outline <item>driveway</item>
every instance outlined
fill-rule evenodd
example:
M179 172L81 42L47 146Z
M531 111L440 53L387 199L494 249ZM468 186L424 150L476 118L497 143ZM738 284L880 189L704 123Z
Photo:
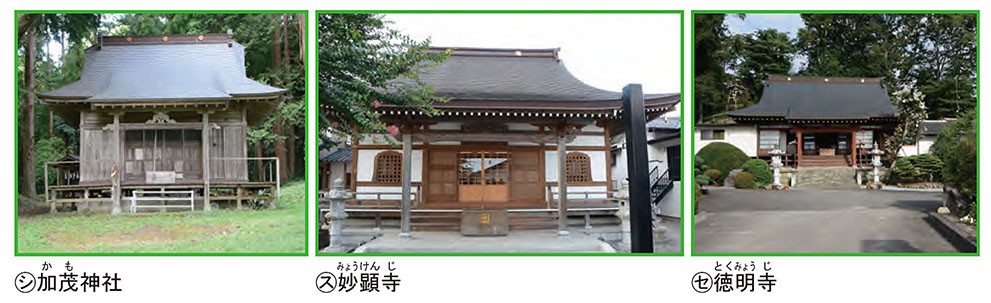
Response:
M926 220L926 212L935 210L942 205L941 193L898 192L852 189L846 190L798 189L783 191L749 191L726 189L712 189L699 203L701 212L697 217L694 229L694 252L755 253L760 252L848 253L891 252L957 252L953 245L942 237Z

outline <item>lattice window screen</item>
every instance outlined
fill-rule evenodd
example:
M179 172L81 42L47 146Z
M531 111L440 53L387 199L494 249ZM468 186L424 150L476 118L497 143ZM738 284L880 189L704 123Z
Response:
M397 152L387 151L389 152L383 152L378 154L375 159L375 172L373 181L378 183L395 184L402 184L402 155Z

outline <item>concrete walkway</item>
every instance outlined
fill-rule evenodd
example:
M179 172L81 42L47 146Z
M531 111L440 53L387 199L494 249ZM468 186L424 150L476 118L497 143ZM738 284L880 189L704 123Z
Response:
M534 230L532 231L512 231L508 236L500 237L467 237L455 232L413 232L413 239L400 238L396 232L385 232L380 236L356 248L354 253L399 253L414 252L437 253L528 253L570 252L603 253L616 252L613 248L606 243L577 231L573 231L570 236L558 237L555 230Z
M694 233L694 252L752 253L757 252L852 253L889 252L958 252L955 248L935 230L927 220L926 213L942 205L940 193L932 193L853 190L798 189L783 191L751 191L714 189L699 202L701 212L696 218Z

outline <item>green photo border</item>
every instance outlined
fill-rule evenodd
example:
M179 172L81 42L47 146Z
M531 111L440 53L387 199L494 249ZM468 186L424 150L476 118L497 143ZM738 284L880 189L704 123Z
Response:
M691 38L692 42L692 65L691 70L692 84L689 90L692 94L692 102L694 106L694 78L695 18L696 14L735 14L739 13L758 14L922 14L926 13L945 14L975 14L977 23L977 84L976 127L978 152L977 163L978 169L980 165L980 39L980 10L974 10L692 10ZM976 228L977 232L976 251L972 253L930 253L926 252L914 253L891 252L887 253L883 252L873 253L864 252L848 253L837 253L825 252L821 253L775 252L753 253L713 252L696 252L694 244L694 232L695 220L694 211L695 199L693 194L689 202L692 212L691 225L693 229L692 238L693 243L691 256L722 256L743 257L747 256L756 257L785 256L878 256L882 257L891 256L980 256L980 221L977 222ZM690 125L691 131L691 162L694 169L695 141L694 137L695 123L693 114ZM980 203L977 203L976 212L980 214ZM980 201L980 189L977 193L977 201ZM691 182L695 182L693 174L689 177ZM977 182L979 186L980 175L978 170Z
M15 136L15 164L19 159L19 124L16 118L18 113L19 95L18 78L19 72L17 68L20 59L18 55L17 16L23 14L54 14L58 13L67 14L95 13L100 14L125 14L129 13L138 14L168 13L177 14L302 14L306 16L304 24L309 32L309 10L303 10L14 10L14 64ZM304 189L304 213L301 218L306 226L302 235L304 243L303 250L299 252L261 252L257 253L245 252L236 252L232 253L218 252L214 253L206 252L186 252L164 253L155 252L145 253L74 253L70 252L52 253L23 253L18 251L18 221L17 202L14 208L14 256L161 256L304 256L308 256L309 250L309 235L310 225L306 221L309 216L310 205L309 184L310 165L306 162L305 169L306 179ZM307 53L304 59L305 72L307 76L304 100L309 105L310 96L309 65L310 61L309 50L309 39L312 34L307 32L300 38L305 40L304 49ZM19 173L19 165L15 170L15 202L19 197L18 185ZM311 106L306 107L307 126L304 132L311 128L309 116ZM305 139L304 146L305 150L304 159L309 155L309 141Z
M680 90L681 97L680 114L684 114L685 55L684 46L685 31L684 27L685 11L681 10L315 10L315 16L318 21L321 14L676 14L680 16L680 31L679 35L680 43ZM685 248L685 219L681 218L681 230L680 251L668 253L324 253L319 251L319 244L315 242L316 256L378 257L389 256L429 257L448 256L489 256L512 257L545 256L636 256L640 257L663 256L684 256ZM684 147L685 129L685 120L682 116L680 145ZM684 214L684 188L682 184L681 195L682 207L680 211ZM319 241L319 234L321 230L317 228L317 235L313 241ZM315 211L317 217L315 222L319 222L319 210ZM685 170L682 168L682 180L684 180ZM319 60L317 60L317 73L319 73ZM315 53L319 55L319 44L317 48ZM320 34L315 32L314 35Z

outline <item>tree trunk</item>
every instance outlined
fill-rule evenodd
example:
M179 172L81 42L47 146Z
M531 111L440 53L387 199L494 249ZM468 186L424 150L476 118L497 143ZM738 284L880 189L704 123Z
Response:
M37 196L36 183L35 158L34 143L34 131L35 117L34 113L35 97L34 93L35 87L34 75L35 71L36 41L36 33L34 29L29 29L25 35L27 39L25 49L25 61L24 84L26 92L21 109L22 109L21 118L23 122L20 129L21 133L20 144L21 149L19 163L21 167L21 173L22 179L20 185L20 192L28 197L33 198Z
M283 49L282 44L283 36L284 19L282 15L277 16L279 23L275 26L274 35L272 41L273 50L272 69L275 70L281 69ZM279 173L278 178L284 182L287 178L287 163L285 144L285 140L277 140L273 144L275 155L279 160ZM283 127L284 121L281 116L281 112L277 112L278 117L274 123L272 132L278 137L284 136ZM283 98L280 102L286 102ZM280 105L279 110L282 110Z
M288 57L290 56L289 37L288 25L290 16L289 14L283 16L281 25L282 27L282 42L283 52L284 56Z
M306 42L307 38L306 31L306 26L305 22L307 15L305 14L298 14L297 16L299 44L299 59L301 63L305 62L306 50Z
M287 156L287 175L291 177L296 176L296 135L295 128L290 126L286 136Z
M276 156L279 160L279 177L281 181L286 181L288 176L287 161L285 143L286 140L277 140L273 142ZM273 132L276 135L280 137L284 135L283 126L284 122L282 118L277 118L274 125Z

